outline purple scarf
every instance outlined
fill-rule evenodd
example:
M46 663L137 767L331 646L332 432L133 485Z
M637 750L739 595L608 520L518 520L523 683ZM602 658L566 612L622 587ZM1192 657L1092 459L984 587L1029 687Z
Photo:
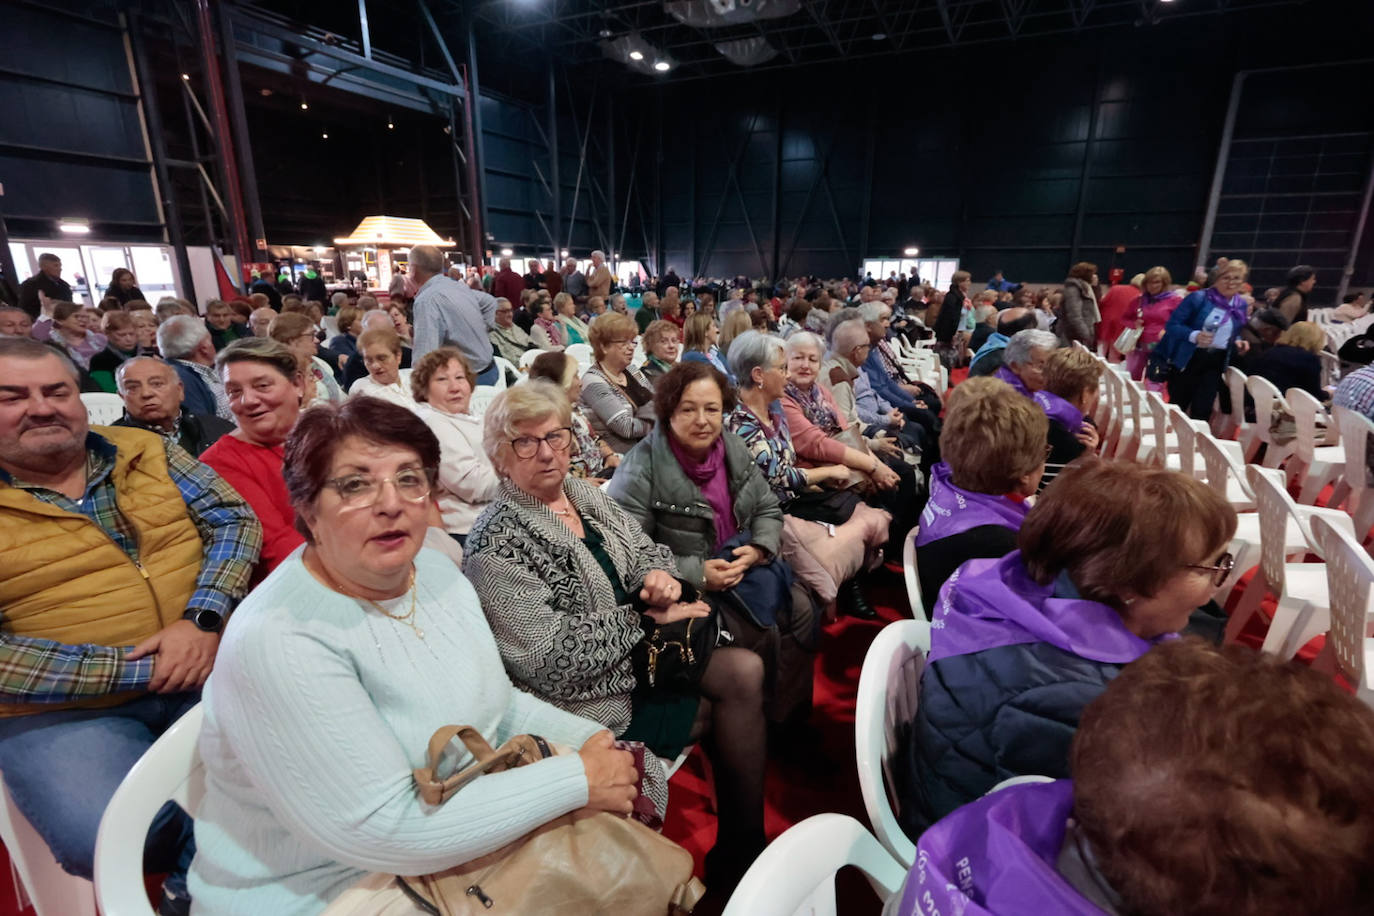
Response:
M674 455L688 479L699 487L706 501L713 510L718 545L725 544L738 532L733 509L733 499L729 489L728 475L725 468L725 446L723 436L718 438L704 460L698 461L685 451L670 432L664 432L665 436Z
M1248 320L1248 313L1246 304L1243 298L1239 295L1232 297L1229 301L1214 287L1209 287L1205 293L1207 301L1216 308L1220 308L1226 311L1228 319L1233 323L1232 340L1246 324Z
M796 403L808 421L828 435L833 435L842 430L835 413L829 406L821 392L819 383L814 381L808 390L803 390L793 383L788 381L784 389L784 394Z
M1073 433L1077 433L1084 424L1084 415L1078 408L1060 396L1042 390L1034 393L1032 398L1050 420L1056 423Z
M1165 636L1148 642L1127 630L1119 613L1107 605L1081 598L1056 597L1055 584L1039 585L1027 574L1018 549L999 559L973 559L961 565L941 589L932 626L930 662L1004 646L1043 642L1090 661L1122 665L1136 660Z
M1102 916L1102 910L1085 898L1055 869L1073 807L1073 783L1067 779L1050 783L1018 785L988 795L954 811L926 831L918 840L916 864L908 876L898 913L902 916L924 916L929 913L958 914L965 916Z
M961 489L952 483L950 467L945 463L941 462L932 467L928 501L920 517L920 526L915 543L918 548L934 541L985 525L997 525L1018 530L1030 508L1023 502L1017 502L1005 496L978 493Z
M1008 366L1004 365L997 369L992 376L1010 385L1021 394L1029 398L1033 396L1024 383Z

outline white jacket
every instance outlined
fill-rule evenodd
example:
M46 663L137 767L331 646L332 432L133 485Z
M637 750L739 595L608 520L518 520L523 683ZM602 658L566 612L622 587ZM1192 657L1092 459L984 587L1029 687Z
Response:
M497 496L500 480L482 446L482 419L478 417L445 413L427 404L418 404L415 410L439 440L441 451L437 496L445 528L449 533L468 534L479 513Z

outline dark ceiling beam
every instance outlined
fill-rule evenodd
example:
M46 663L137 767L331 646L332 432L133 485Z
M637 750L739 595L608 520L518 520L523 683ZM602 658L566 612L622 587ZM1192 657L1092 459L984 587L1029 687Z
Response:
M833 26L830 22L827 15L828 4L824 2L803 2L802 4L829 41L842 56L845 52L841 45Z

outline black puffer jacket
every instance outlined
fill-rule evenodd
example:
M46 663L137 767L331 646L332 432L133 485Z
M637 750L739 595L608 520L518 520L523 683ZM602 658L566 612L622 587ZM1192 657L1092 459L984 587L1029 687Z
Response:
M1029 774L1069 778L1068 753L1083 708L1100 694L1124 666L1090 661L1043 642L1000 647L945 658L931 664L923 674L915 724L903 743L897 776L901 801L900 821L913 839L937 819L980 797L1003 779Z

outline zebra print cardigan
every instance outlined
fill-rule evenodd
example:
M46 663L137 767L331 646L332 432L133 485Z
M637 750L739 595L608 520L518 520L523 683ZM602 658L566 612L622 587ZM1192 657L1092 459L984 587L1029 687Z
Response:
M487 506L474 524L465 546L464 572L477 591L509 675L519 687L566 710L604 724L617 736L629 726L631 715L631 694L637 685L629 654L643 636L639 613L629 605L617 606L611 583L591 553L544 504L505 479L495 500ZM677 576L672 552L649 539L640 525L597 487L571 476L564 481L564 491L585 522L602 533L605 548L627 593L637 593L650 570L658 569Z

